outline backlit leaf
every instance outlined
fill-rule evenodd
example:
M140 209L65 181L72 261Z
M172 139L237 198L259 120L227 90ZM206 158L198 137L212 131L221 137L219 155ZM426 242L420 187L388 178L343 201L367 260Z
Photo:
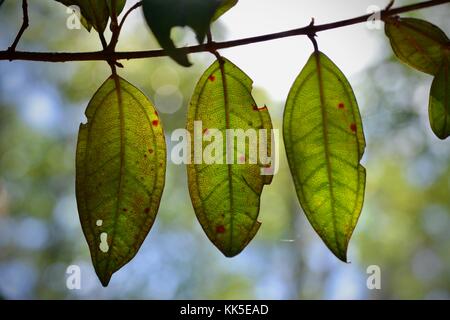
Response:
M188 179L191 198L197 217L208 237L225 256L232 257L241 252L256 234L260 225L258 218L261 193L265 184L270 184L272 179L271 172L267 172L267 163L257 155L250 162L252 146L247 139L244 145L246 150L239 149L237 139L227 138L226 129L241 129L245 132L258 134L262 128L267 134L267 140L259 139L258 145L260 149L267 147L267 155L271 157L271 132L272 126L270 116L266 107L258 108L251 94L252 82L250 78L225 58L221 64L217 61L208 68L199 81L191 101L188 113L187 128L193 137L200 137L200 154L196 152L196 138L191 139L191 159L197 161L188 165ZM207 151L216 142L218 146L218 151L222 156L221 161L212 162ZM201 122L201 129L194 130L195 124ZM226 150L234 161L227 161Z
M436 136L442 139L446 139L450 134L450 90L449 67L449 63L448 59L445 59L440 69L434 78L431 89L429 105L429 115L431 127Z
M285 109L283 135L289 164L300 203L310 223L329 248L339 259L346 261L348 244L362 209L365 185L365 169L359 164L365 148L365 142L362 125L357 103L349 83L337 66L323 53L313 53L291 88Z
M86 114L88 122L80 125L77 148L76 165L76 192L78 208L81 224L90 249L92 259L96 272L104 286L108 285L111 275L134 257L151 227L157 213L165 181L166 151L163 130L157 114L151 102L136 88L121 78L111 76L97 91L87 107Z
M83 25L89 30L92 25L98 32L103 32L107 26L110 15L111 0L55 0L67 6L75 5L79 7L81 12ZM117 14L119 15L123 8L127 0L116 0L117 10Z
M420 71L434 75L438 70L441 64L444 55L443 48L449 45L449 40L445 33L435 25L423 20L412 18L404 18L394 17L385 19L385 31L390 40L393 51L400 60L410 66Z
M191 27L196 34L197 40L200 44L203 42L213 17L216 11L225 0L143 0L143 10L147 23L161 46L171 58L181 65L186 66L192 65L188 60L186 50L177 50L170 36L171 29L176 26L182 27L187 26Z

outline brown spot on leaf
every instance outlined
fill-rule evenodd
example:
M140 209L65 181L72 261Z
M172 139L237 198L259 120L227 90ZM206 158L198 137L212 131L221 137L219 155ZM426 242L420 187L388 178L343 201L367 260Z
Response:
M154 152L153 149L148 149L148 152L151 154Z
M148 214L150 211L150 207L149 209L148 207L144 209L144 213Z
M208 79L212 82L216 80L216 77L214 75L210 75Z
M253 105L252 107L254 111L262 111L267 110L267 106L265 104L264 107L258 108L258 107L257 105Z
M357 129L357 127L355 123L351 123L350 127L351 131L355 133Z
M338 108L340 109L344 109L345 108L345 104L341 102L341 103L338 104Z
M123 211L126 212L128 211L127 208L123 208Z

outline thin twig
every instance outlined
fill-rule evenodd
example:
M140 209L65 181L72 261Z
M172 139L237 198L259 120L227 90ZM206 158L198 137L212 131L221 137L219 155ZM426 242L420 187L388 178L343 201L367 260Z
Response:
M210 47L210 53L212 53L216 58L219 62L219 63L223 63L223 60L220 54L217 49L214 48L214 43L211 31L212 30L208 29L207 34L207 41L206 45L209 49Z
M116 7L117 9L117 0L112 0L111 7L111 20L110 27L112 34L111 39L109 44L104 50L107 54L116 52L115 51L116 45L117 45L120 33L120 27L118 21L117 12ZM107 61L111 68L112 73L115 77L116 73L116 65L120 67L124 67L119 63L117 63L117 59L115 59L112 55Z
M28 6L27 0L22 0L22 1L23 23L13 43L7 50L11 53L15 52L15 50L24 32L28 27L29 25Z
M387 11L391 9L395 2L395 0L391 0L388 4L385 9Z
M121 30L123 26L125 21L131 12L142 6L142 0L131 7L125 14L122 19L120 23L119 28Z
M99 36L103 49L105 50L107 46L108 45L103 33L104 32L99 32Z
M51 62L86 61L93 61L124 60L148 58L168 56L164 50L150 50L148 51L140 51L118 52L104 51L73 53L53 53L47 52L43 53L33 52L25 52L17 51L13 52L5 51L0 51L0 60L21 60ZM224 42L213 42L209 44L203 44L177 49L188 53L209 52L216 50L240 46L289 37L303 35L307 36L310 34L366 22L373 14L368 14L362 16L326 24L309 26L286 31ZM432 0L387 10L383 10L380 12L382 20L388 17L425 8L431 7L450 2L450 0Z
M319 53L318 44L315 38L317 36L316 32L312 31L311 33L307 35L308 37L311 41L313 45L314 49L314 50L317 54L318 51ZM314 26L315 21L313 17L310 22L309 27L313 28Z
M107 48L107 51L112 52L116 51L115 50L116 45L117 45L120 33L120 27L118 22L116 6L117 4L117 0L112 0L111 9L111 20L110 27L112 34L110 42Z

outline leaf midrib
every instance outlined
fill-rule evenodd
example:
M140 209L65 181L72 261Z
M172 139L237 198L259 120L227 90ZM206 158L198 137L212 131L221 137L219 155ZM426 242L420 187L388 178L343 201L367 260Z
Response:
M328 133L327 114L325 108L326 106L325 101L325 97L323 85L322 69L320 59L320 54L318 51L314 53L315 57L318 79L320 101L321 103L321 110L323 126L322 125L323 130L324 146L325 156L326 160L327 174L329 182L329 188L331 207L333 215L333 224L335 240L336 248L340 251L341 249L338 241L337 234L336 214L335 205L335 197L332 185L333 183L332 177L331 160L329 146Z
M230 249L232 252L233 246L233 240L234 218L235 214L234 209L234 205L233 184L232 177L233 173L231 164L227 164L228 171L228 175L230 200L230 230L229 234L230 244ZM223 60L218 60L220 70L222 79L222 83L224 95L223 96L225 111L225 115L226 129L230 129L230 114L229 109L228 90L224 65L226 62ZM229 146L229 142L227 138L226 145L226 150L228 153ZM233 151L233 158L234 156L234 149Z
M112 232L110 249L108 253L105 270L108 274L108 271L111 259L111 255L114 248L114 243L116 236L116 231L118 219L118 214L120 206L122 202L123 184L125 168L125 138L124 134L125 130L125 124L122 95L120 80L117 75L113 75L113 78L115 86L115 92L117 93L120 128L120 176L119 180L117 201L116 208L114 215Z

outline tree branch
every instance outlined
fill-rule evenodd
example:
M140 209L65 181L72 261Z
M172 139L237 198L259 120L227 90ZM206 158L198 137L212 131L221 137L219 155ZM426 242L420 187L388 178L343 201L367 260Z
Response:
M22 25L13 43L7 50L11 53L15 52L15 50L25 30L28 28L29 24L28 9L28 5L27 0L22 0L23 21Z
M51 62L86 61L111 61L137 59L159 57L167 56L164 50L135 51L125 52L113 52L105 51L70 53L58 53L44 52L0 51L0 60L21 60ZM190 53L205 52L210 52L222 49L251 44L289 37L302 35L307 36L320 32L366 22L373 14L368 14L362 16L330 23L319 25L309 25L305 27L269 34L241 39L222 42L214 42L182 48L178 50L186 50ZM446 3L450 3L450 0L431 0L392 9L386 8L380 12L382 20L390 16L435 6Z

